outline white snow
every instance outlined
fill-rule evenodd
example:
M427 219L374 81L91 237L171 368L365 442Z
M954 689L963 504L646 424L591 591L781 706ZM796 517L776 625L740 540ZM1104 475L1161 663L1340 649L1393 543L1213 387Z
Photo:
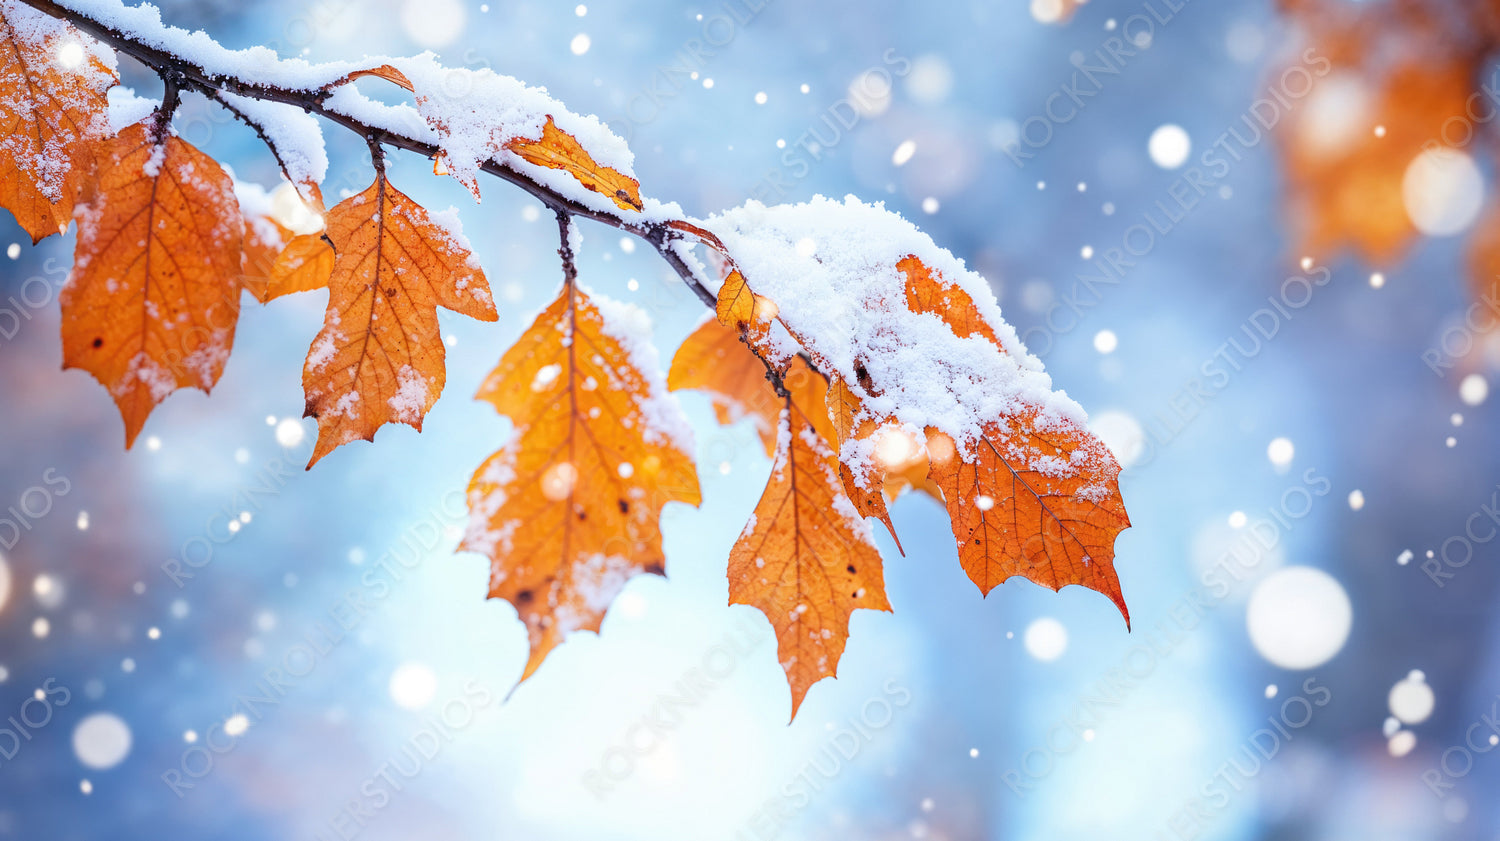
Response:
M216 330L184 359L180 365L194 378L196 386L206 391L215 384L229 357L232 343L232 332L223 330Z
M299 58L281 59L268 47L228 50L203 31L191 32L162 23L159 9L148 4L130 7L117 0L60 0L58 5L129 35L133 41L171 53L217 77L231 78L250 85L299 92L321 91L355 73L389 64L411 81L417 106L381 104L359 92L353 83L339 85L323 101L324 108L376 127L438 146L447 169L478 195L476 176L480 166L493 159L592 209L618 216L622 210L608 197L587 189L567 171L532 165L503 148L506 143L518 137L538 140L549 115L559 129L575 137L596 163L633 177L633 156L627 145L595 116L574 114L542 89L487 69L444 68L430 52L410 57L368 57L356 62L310 63ZM327 170L326 152L316 119L291 106L225 94L225 99L262 127L282 158L293 181L320 180ZM51 17L26 9L28 21L39 16L57 26Z
M247 227L253 227L257 238L262 242L267 243L278 250L285 245L281 233L271 221L276 214L272 195L259 185L252 182L245 182L234 179L233 184L234 193L238 202L241 214ZM233 176L227 165L225 169Z
M632 576L643 571L627 558L602 554L595 554L571 567L569 586L571 598L565 601L556 598L562 587L562 581L554 592L556 626L564 635L594 622L608 607ZM575 601L582 604L575 607Z
M492 158L540 180L555 180L562 172L530 164L503 148L515 138L540 139L548 116L552 117L557 128L573 136L598 164L632 176L633 156L626 144L594 116L574 114L540 87L531 87L510 76L498 74L489 69L446 68L439 63L431 52L408 58L392 59L388 61L413 84L417 110L438 133L445 166L478 197L478 169ZM576 200L618 214L615 202L584 189L572 176L564 176L563 184L550 184Z
M648 443L669 444L691 457L695 450L692 428L675 394L667 390L657 350L651 340L652 326L649 316L639 307L581 289L601 314L603 332L620 343L631 363L646 381L646 393L633 395L645 421L643 436Z
M840 491L833 494L833 512L843 519L845 526L853 536L872 547L876 546L873 529L868 520L858 513L849 497ZM841 489L841 480L828 455L833 455L827 443L810 427L804 426L798 433L804 445L820 456L816 460L817 468L823 471L823 480L831 489ZM783 409L783 424L789 424L788 412Z
M466 263L471 269L481 270L469 240L464 233L458 209L451 206L441 211L427 211L428 219L446 239L449 246L454 252L466 255ZM490 300L487 291L475 289L471 294L477 299L487 304ZM458 289L464 290L466 281L460 281Z
M338 343L344 341L344 337L336 331L331 331L316 340L310 350L305 364L307 370L315 373L321 371L335 355L338 349Z
M116 134L128 127L149 117L158 104L155 100L137 96L131 88L117 86L110 89L107 94L109 131Z
M415 426L420 423L422 417L429 407L429 396L428 381L416 369L409 365L405 365L397 373L398 390L387 402L394 413L396 420Z
M486 490L474 489L467 492L467 499L471 515L465 531L464 544L469 549L493 558L511 552L511 538L521 523L518 519L507 521L497 528L492 527L491 522L508 497L505 489L515 480L514 463L518 441L513 439L501 452L493 456L483 465L480 480L489 486ZM503 581L503 574L496 565L492 586Z
M177 388L178 384L169 371L158 363L143 351L136 354L130 361L125 375L111 392L115 397L121 397L129 394L137 387L137 383L149 391L154 402L160 403Z
M969 453L984 435L983 426L1003 416L1035 411L1038 430L1087 423L1084 411L1062 392L1055 392L1038 359L1025 352L1016 332L1005 322L987 282L897 214L848 196L842 203L819 196L805 204L768 207L754 201L701 223L721 238L754 291L779 303L779 316L822 371L839 375L876 416L887 416L918 430L933 426L952 437L962 452ZM963 288L998 337L1000 347L979 335L959 336L935 314L911 312L906 303L905 275L895 267L906 255L916 255L943 283ZM852 441L841 456L856 463L871 456L870 447ZM1048 473L1070 473L1084 465L1059 461L1048 466ZM863 370L879 395L871 394L862 387L857 370ZM788 354L799 349L781 342L777 349Z
M1 33L8 29L22 48L15 57L37 76L30 85L19 79L7 79L6 92L0 99L0 116L5 117L9 131L0 139L0 146L14 158L18 168L32 178L35 185L51 202L60 200L67 175L72 169L72 151L78 142L106 136L110 122L103 113L77 126L71 120L47 119L44 132L20 131L10 124L13 119L33 120L33 115L49 113L78 104L64 101L74 90L104 92L116 81L116 60L113 51L85 36L66 23L13 0L0 0Z
M349 391L340 396L333 406L326 410L323 416L329 419L344 417L354 417L361 398L360 392L355 391ZM353 440L353 438L346 438L346 440ZM353 432L352 427L349 432Z
M329 163L320 124L316 118L297 107L282 103L262 101L223 92L218 95L229 105L259 127L285 167L285 175L295 185L321 183L326 176Z

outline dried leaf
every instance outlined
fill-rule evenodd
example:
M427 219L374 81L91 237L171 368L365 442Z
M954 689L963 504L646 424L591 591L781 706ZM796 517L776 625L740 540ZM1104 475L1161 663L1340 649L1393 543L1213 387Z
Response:
M241 270L241 285L261 303L269 301L268 283L277 257L294 236L291 231L268 217L246 217Z
M878 436L897 434L898 427L885 418L877 418L866 409L862 401L841 378L834 376L825 400L833 431L829 438L840 457L839 472L843 489L861 516L874 517L885 525L900 549L900 542L890 518L884 491L887 468L876 450ZM867 457L854 459L843 449L850 440L859 442L860 448L870 450Z
M99 44L72 27L18 3L0 3L0 138L0 207L8 208L35 242L65 230L72 216L75 197L94 167L92 144L108 135L106 91L119 81L113 66L101 61Z
M262 302L268 302L288 294L326 288L329 284L335 262L335 252L323 232L294 236L276 257L271 269Z
M811 685L825 677L835 676L848 636L850 614L857 608L890 611L884 588L881 560L867 525L843 494L836 473L836 458L819 427L825 401L824 388L809 387L803 397L784 397L779 429L779 444L768 485L746 529L731 552L728 571L730 603L755 606L768 617L778 637L778 655L791 687L793 718ZM797 359L792 368L802 367L809 383L822 381Z
M513 420L516 436L477 470L468 489L471 521L462 549L483 553L492 560L490 597L511 601L528 630L532 650L522 680L530 676L553 648L574 630L598 631L606 609L630 578L641 573L664 574L659 516L663 504L673 501L697 505L701 497L690 445L685 439L686 422L673 402L667 402L657 372L643 368L612 322L622 313L612 305L609 322L596 303L570 283L502 359L476 395Z
M137 123L101 145L99 182L78 210L79 231L73 279L61 293L64 367L88 370L111 392L125 420L127 447L134 441L151 410L175 389L192 386L208 392L217 381L230 352L238 317L243 224L230 177L209 157L176 136L155 143L146 125Z
M532 164L569 172L587 189L610 198L620 209L638 211L643 208L638 181L615 170L598 164L572 135L558 128L549 114L543 129L542 137L537 140L521 137L513 138L505 144L507 149Z
M1056 418L1041 422L1033 411L997 419L986 426L984 439L962 453L943 434L929 431L930 475L943 491L958 546L961 565L984 594L1015 575L1056 590L1068 584L1080 584L1109 596L1129 623L1129 616L1113 564L1115 538L1130 525L1118 487L1119 466L1105 445L1088 431Z
M767 368L741 340L738 332L726 327L714 318L708 318L681 345L674 356L667 380L669 390L699 389L708 391L718 422L725 426L746 417L752 420L769 456L774 454L781 402L768 382Z
M355 71L347 75L343 81L347 82L367 77L379 78L395 84L409 92L415 91L413 85L406 75L396 68L388 64L382 64L375 67Z
M913 312L935 314L958 336L982 336L1004 352L1015 355L1016 349L1005 347L990 324L984 319L972 297L960 286L944 281L940 272L933 272L914 255L908 255L897 263L897 269L906 276L907 307Z
M483 321L498 319L485 276L472 258L466 241L446 222L438 225L428 212L390 185L383 172L379 172L368 189L339 203L329 212L326 232L336 254L328 283L330 294L324 326L312 343L303 372L307 416L317 418L320 433L308 467L339 446L357 439L372 440L381 425L395 421L421 429L422 420L445 386L445 352L436 313L438 305ZM316 247L303 241L302 245L316 253Z

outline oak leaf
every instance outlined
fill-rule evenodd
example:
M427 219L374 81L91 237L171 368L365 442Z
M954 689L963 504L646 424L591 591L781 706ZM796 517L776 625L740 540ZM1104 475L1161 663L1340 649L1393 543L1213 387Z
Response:
M778 637L779 656L792 690L793 717L812 684L834 674L848 636L849 616L856 607L890 611L884 590L881 560L868 529L839 484L834 419L829 416L827 380L796 356L779 375L781 395L767 378L767 368L736 331L711 318L692 334L675 355L668 381L672 388L694 388L709 391L723 424L733 420L732 409L761 419L771 413L775 424L772 476L748 527L730 554L730 602L758 607L770 620Z
M1118 465L1100 440L1087 431L1081 407L1052 389L1039 361L1024 352L981 279L900 218L851 198L842 203L821 199L802 205L767 208L754 203L713 220L717 239L734 247L742 284L725 283L719 298L720 311L738 314L729 323L744 325L758 295L780 305L772 330L783 329L830 382L827 410L834 425L843 490L860 514L886 518L886 488L920 486L941 497L949 510L963 566L984 593L1015 574L1056 589L1073 582L1099 590L1125 611L1113 565L1115 537L1129 524L1118 489ZM921 246L922 259L904 245ZM893 254L887 263L870 255Z
M787 394L782 400L777 449L769 482L745 530L731 552L728 571L730 603L754 606L766 615L776 632L779 659L791 686L793 718L811 686L822 678L834 676L848 638L850 616L856 608L890 611L885 592L881 559L868 526L843 493L837 473L837 459L826 438L825 384L797 358L787 376L805 373L803 395Z
M243 224L231 177L212 159L176 136L155 139L155 127L140 123L101 144L99 179L78 208L78 237L73 278L60 294L64 367L88 370L111 392L125 421L127 447L132 444L152 409L176 389L192 386L208 392L218 380L231 349L238 317Z
M830 439L840 456L839 472L843 489L861 516L874 517L882 522L901 548L891 520L884 492L887 466L881 456L879 443L883 438L905 434L889 418L876 416L867 410L862 399L852 391L842 378L834 375L826 396L826 411L831 418L834 434ZM850 441L856 441L861 449L868 450L858 458L851 458L845 448Z
M77 195L94 166L92 145L109 134L106 91L118 82L112 54L102 53L98 44L69 25L16 2L0 3L0 139L0 202L36 242L67 229Z
M498 319L485 276L475 262L454 220L438 220L391 185L381 169L368 189L339 203L328 213L326 234L335 253L328 283L330 294L323 327L312 343L303 371L307 416L317 418L320 433L308 467L339 446L357 439L372 440L377 430L387 422L401 422L420 430L423 419L446 385L445 352L437 317L438 305L486 322ZM301 237L293 243L308 247L315 260L321 249Z
M407 74L387 63L349 74L348 80L369 76L385 79L413 93L419 112L438 133L446 138L478 131L487 134L488 152L492 159L504 149L535 165L569 172L585 188L609 198L621 210L640 211L644 207L637 180L615 169L599 164L577 138L557 126L552 115L546 116L540 137L510 136L510 126L470 122L480 115L475 102L464 102L471 98L478 100L472 87L512 82L485 70L459 75L445 71L443 85L457 88L460 92L456 96L447 90L436 92L415 86ZM473 162L456 155L444 142L433 170L438 174L452 174L479 200L480 192ZM465 104L455 111L453 99ZM465 138L465 152L472 141ZM424 69L426 65L413 65L413 69ZM463 124L455 124L455 114Z
M774 455L781 402L768 384L768 369L747 347L736 330L727 327L711 316L686 338L675 353L667 378L668 390L698 389L707 391L717 420L722 425L727 425L749 417L763 442L768 456Z
M288 294L326 288L331 278L335 261L334 249L323 232L293 236L285 247L276 257L271 268L262 301L267 302Z
M269 281L278 256L293 237L292 232L274 220L264 216L246 216L241 271L241 283L259 302L265 303L273 297L269 295Z
M1067 584L1079 584L1102 593L1114 602L1129 625L1129 615L1113 564L1115 538L1130 525L1118 486L1119 466L1105 445L1088 431L1062 418L1045 418L1033 410L998 418L984 426L984 438L961 451L946 435L929 430L930 475L944 495L963 568L984 594L1015 575L1056 590Z
M516 431L512 440L477 469L467 491L472 518L461 549L483 553L492 560L490 597L511 601L528 630L531 652L522 679L529 677L552 649L574 630L598 631L606 609L631 577L644 573L664 574L660 511L666 502L700 503L701 497L686 421L658 379L653 353L643 353L633 320L643 318L635 308L594 299L570 282L500 361L476 395L512 420Z
M638 181L612 168L598 164L574 136L558 128L550 114L546 120L541 138L535 140L522 137L513 138L506 143L506 148L528 162L540 166L570 172L585 188L610 198L620 209L640 211L643 207Z

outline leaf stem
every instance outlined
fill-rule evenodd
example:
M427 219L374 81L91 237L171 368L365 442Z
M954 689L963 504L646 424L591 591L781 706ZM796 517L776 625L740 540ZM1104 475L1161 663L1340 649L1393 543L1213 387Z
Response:
M159 72L164 85L163 101L153 112L150 134L153 144L160 146L168 136L172 118L180 104L180 88L179 75L168 68Z
M565 210L560 209L555 212L559 230L560 245L557 253L562 261L565 285L571 290L576 282L577 275L576 256L573 250L570 234L573 224L571 214Z

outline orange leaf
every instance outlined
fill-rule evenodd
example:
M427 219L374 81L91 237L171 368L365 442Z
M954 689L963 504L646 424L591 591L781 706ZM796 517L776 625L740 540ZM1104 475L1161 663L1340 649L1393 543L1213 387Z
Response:
M957 452L952 441L940 433L929 432L930 476L942 489L957 542L961 565L984 594L1015 575L1056 590L1067 584L1080 584L1104 594L1116 604L1129 625L1129 616L1113 564L1115 538L1130 524L1118 486L1119 465L1101 441L1084 429L1054 418L1040 424L1035 411L1000 418L986 425L984 438L968 452Z
M522 137L513 138L506 143L506 148L532 164L570 172L585 188L610 198L620 209L640 211L643 207L638 181L611 168L599 165L572 135L556 127L553 118L549 115L544 126L542 136L538 141ZM477 196L477 187L470 186Z
M1500 206L1492 203L1475 224L1475 231L1468 245L1467 259L1474 297L1491 310L1495 309L1496 294L1500 292ZM1493 320L1493 315L1485 317L1488 322Z
M325 288L329 285L335 262L335 253L328 240L322 232L294 236L276 257L270 272L263 303L289 294Z
M753 344L758 345L764 342L778 313L778 309L774 301L752 292L740 271L734 270L726 278L718 293L716 313L719 322L738 331L747 332Z
M260 303L268 302L268 282L278 255L293 236L289 230L270 218L262 217L245 218L245 225L241 274L241 283Z
M445 352L436 313L439 305L486 322L498 319L487 283L461 236L434 221L428 212L390 185L381 170L368 189L337 204L328 215L326 234L335 248L326 321L310 348L303 374L307 416L317 418L320 433L308 467L339 446L357 439L372 440L380 426L393 420L421 430L422 420L445 386Z
M749 347L773 364L780 363L782 354L769 340L772 326L777 322L778 308L775 302L752 291L739 270L732 270L718 292L716 315L721 324L740 331ZM863 412L862 404L839 378L834 376L831 389L827 380L817 375L819 402L811 417L819 418L819 431L838 455L843 442L858 431L858 437L867 438L875 432L878 425L862 415L857 419L850 412ZM884 471L871 462L870 466L856 474L846 467L840 466L843 487L860 515L876 517L885 525L900 549L883 494ZM717 238L703 240L712 248L723 249ZM841 422L850 426L843 429Z
M1311 96L1295 103L1288 119L1281 121L1289 217L1298 239L1297 254L1324 254L1336 248L1352 247L1373 263L1384 264L1398 260L1417 233L1406 208L1404 185L1409 165L1430 145L1441 141L1449 119L1463 117L1474 69L1465 58L1439 46L1400 57L1412 49L1416 39L1398 38L1394 61L1383 52L1375 67L1366 69L1338 59L1338 39L1356 39L1363 45L1367 36L1339 32L1317 42L1334 51L1335 72L1354 93L1342 94L1345 99L1367 98L1369 118L1349 117L1334 107L1342 100L1329 96ZM1257 138L1260 130L1254 125L1234 127L1238 133ZM1385 127L1379 136L1371 129L1371 121Z
M835 456L819 429L819 416L825 415L823 389L811 386L804 397L785 397L779 423L779 443L770 479L749 524L731 552L728 571L730 603L751 605L763 611L777 633L779 658L791 688L793 718L811 685L825 677L835 676L848 636L849 618L855 608L890 611L884 588L881 560L867 525L842 493L835 469ZM821 381L798 358L792 368L802 367L811 380Z
M395 84L409 92L415 91L413 85L404 73L389 64L382 64L375 67L356 71L349 74L342 81L346 82L367 77L376 77Z
M843 380L835 375L827 392L826 400L827 414L831 419L832 433L829 437L841 459L839 471L843 489L861 516L877 518L885 525L900 550L900 542L890 518L884 491L886 467L877 456L860 460L863 466L857 468L851 467L843 458L843 445L853 438L874 447L877 434L898 434L888 430L900 430L882 418L877 422Z
M579 630L597 631L607 608L631 577L643 573L664 574L659 516L662 506L671 500L696 505L702 500L690 445L683 441L686 422L662 392L657 373L639 365L617 331L622 312L610 307L608 320L593 300L569 283L503 358L476 395L513 420L515 437L476 471L468 490L471 521L462 549L484 553L492 560L490 597L510 600L527 628L532 649L522 679L527 679L567 634Z
M79 231L73 279L61 292L64 367L88 370L110 391L124 416L127 448L137 436L151 410L175 389L192 386L208 392L219 378L231 348L238 316L243 224L230 177L213 160L177 136L153 143L145 124L135 124L100 146L100 180L78 212Z
M707 318L681 345L674 356L667 380L669 390L700 389L708 391L717 419L721 425L728 425L744 417L751 418L769 456L774 454L781 402L768 382L766 367L741 340L738 332L726 327L713 318Z
M16 4L0 8L0 138L0 205L9 210L35 242L66 229L71 218L76 194L93 168L93 142L108 135L106 91L119 81L112 66L105 66L96 53L100 46L72 27L35 10Z
M909 255L897 262L897 267L906 277L907 306L912 312L934 314L952 329L955 335L964 336L981 335L1004 352L1014 354L1015 350L1004 346L989 323L984 319L972 297L961 286L943 281L941 273L930 270L914 255Z

